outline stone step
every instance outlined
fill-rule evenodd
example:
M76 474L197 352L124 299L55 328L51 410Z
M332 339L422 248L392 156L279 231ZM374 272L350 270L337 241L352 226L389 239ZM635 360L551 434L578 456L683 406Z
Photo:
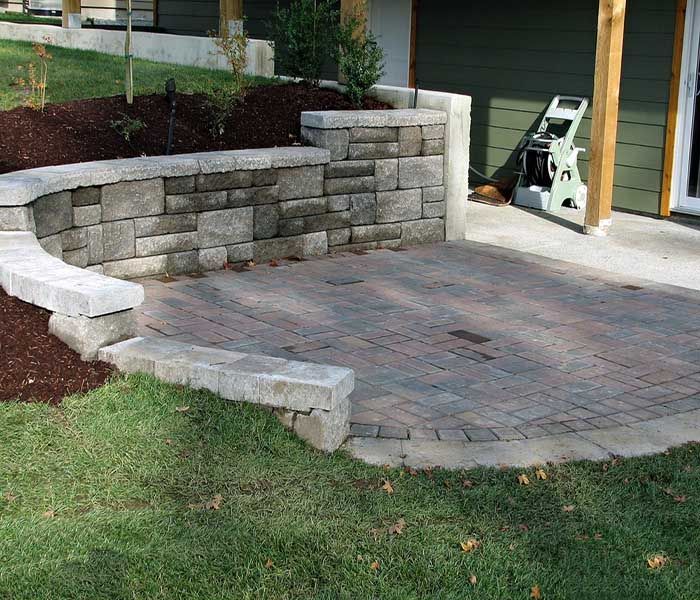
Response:
M142 372L152 375L165 382L211 391L228 400L248 402L272 407L276 415L283 424L314 447L325 452L332 452L341 446L349 433L350 404L349 395L354 387L354 372L346 368L299 362L264 356L244 354L220 349L203 347L152 337L137 337L99 350L99 359L114 365L120 370L127 373Z
M309 411L313 409L331 410L354 389L354 373L350 369L304 362L291 361L267 356L246 354L213 348L209 348L153 337L139 337L100 349L99 358L114 365L123 372L141 372L153 375L166 382L188 386L197 389L207 389L229 400L243 401L298 411Z

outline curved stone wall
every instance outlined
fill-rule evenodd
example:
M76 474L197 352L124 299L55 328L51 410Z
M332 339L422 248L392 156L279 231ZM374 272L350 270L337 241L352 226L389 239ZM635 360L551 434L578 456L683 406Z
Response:
M340 250L403 246L445 240L444 142L446 114L442 111L420 110L354 111L303 113L302 135L315 146L248 150L104 161L29 170L0 176L0 231L33 231L45 251L69 264L119 278L133 278L163 273L174 274L220 269L227 263L324 254L330 249Z

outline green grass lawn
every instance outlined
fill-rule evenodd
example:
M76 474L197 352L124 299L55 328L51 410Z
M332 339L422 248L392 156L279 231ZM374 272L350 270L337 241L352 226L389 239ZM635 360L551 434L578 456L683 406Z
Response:
M295 598L400 599L529 598L534 585L540 586L542 599L697 599L700 593L700 541L698 519L700 504L700 446L688 446L661 456L610 463L581 463L545 468L548 480L537 480L534 469L419 473L365 466L338 453L327 458L284 431L273 416L253 406L226 403L210 395L160 384L145 376L118 378L100 390L66 400L61 406L0 404L0 599L28 599ZM650 570L645 561L654 555L663 555L670 560L662 569ZM467 554L459 546L471 538L481 545ZM531 485L517 485L517 474L527 473ZM402 519L406 522L400 535L388 530ZM203 508L220 494L219 510ZM385 479L394 487L391 495L381 488Z
M61 25L61 19L59 18L43 17L17 12L8 11L10 12L0 12L0 21L19 23L28 23L50 25Z
M47 103L57 103L77 99L112 96L124 93L124 82L125 62L123 57L112 56L95 52L74 50L49 46L53 59L49 64L47 91ZM166 80L173 76L176 80L178 91L191 93L200 92L209 92L226 84L229 75L223 71L159 63L136 59L134 63L134 83L136 95L158 92L163 94ZM7 110L23 104L23 97L18 88L13 84L19 76L26 76L26 70L22 71L18 67L26 67L31 62L36 60L30 43L0 40L0 110ZM252 85L277 81L260 77L249 78Z

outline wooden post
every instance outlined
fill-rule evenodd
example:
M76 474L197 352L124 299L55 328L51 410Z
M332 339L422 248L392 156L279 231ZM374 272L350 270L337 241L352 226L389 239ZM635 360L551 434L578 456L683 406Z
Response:
M367 16L366 12L367 4L366 0L341 0L341 4L340 8L341 14L341 22L344 22L347 18L356 17L363 21L364 26L367 26ZM364 35L364 27L358 27L354 34L355 39L359 36ZM339 69L338 74L338 83L346 83L343 73Z
M618 114L626 0L599 0L599 6L591 137L591 155L588 184L588 195L584 225L584 233L595 235L606 235L612 219L612 201L618 119Z
M237 28L241 25L243 18L243 0L220 0L220 20L219 27L220 35L225 35L229 30Z
M410 33L409 69L408 81L408 85L412 88L416 86L416 51L417 29L418 0L412 0L411 12Z
M132 36L132 0L127 0L127 23L125 41L125 54L126 62L125 85L126 100L129 105L133 104L133 59Z
M669 102L667 118L664 154L663 176L659 214L664 217L670 216L672 181L674 169L674 162L680 88L684 39L687 0L677 0L673 57L669 96Z
M80 28L81 18L80 20L81 12L81 0L62 0L62 28Z

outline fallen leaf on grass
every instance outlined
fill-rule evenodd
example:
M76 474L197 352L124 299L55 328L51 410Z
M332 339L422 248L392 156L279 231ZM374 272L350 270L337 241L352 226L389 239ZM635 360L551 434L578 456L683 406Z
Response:
M601 540L603 539L603 535L599 533L595 533L594 535L594 539L597 540Z
M52 509L50 509L41 514L43 517L48 518L54 518L55 516L55 511Z
M520 531L524 532L528 532L529 530L529 526L526 524L519 524L518 527Z
M415 477L418 475L418 471L415 469L410 467L406 467L405 470L405 472L409 474L410 476Z
M540 468L535 471L536 478L539 480L545 480L549 479L547 474L543 469Z
M197 510L196 509L216 510L220 509L223 498L220 494L216 494L211 500L204 503L194 504L196 503L191 503L187 505L189 509Z
M223 498L220 494L216 494L213 499L208 502L204 505L206 509L211 510L218 510L220 509Z
M270 559L268 559L264 565L265 568L268 569L272 568L274 565L273 561Z
M6 491L3 495L3 498L9 503L13 502L15 501L17 497L10 491Z
M659 569L665 566L668 562L668 558L662 555L656 555L647 559L647 564L650 569L654 570Z
M164 441L165 444L171 446L173 442L173 440L169 438L166 438Z
M471 480L466 479L462 481L462 487L465 488L471 488L475 485L474 484Z
M541 589L539 585L534 585L531 589L530 597L535 600L539 600L542 598L542 594Z
M562 507L562 511L565 512L569 513L574 511L574 505L565 505Z
M255 267L256 265L255 261L251 260L250 260L245 263L245 265L246 267L251 268Z
M524 485L525 486L530 484L530 481L526 474L521 474L517 476L517 480L520 485Z
M180 406L175 408L176 412L180 413L184 413L188 411L189 411L190 407L188 406Z
M388 530L389 534L396 535L401 535L406 525L405 519L400 518L394 525L390 526Z
M474 586L477 582L477 577L473 574L471 574L468 579L469 583Z
M383 480L382 490L386 491L386 493L390 495L394 493L394 489L391 483L388 479L384 479L386 480Z
M469 553L479 548L481 544L478 540L472 538L464 542L460 542L460 547L464 553Z
M667 488L663 490L666 494L672 497L675 502L680 503L685 503L687 500L687 496L683 495L677 494L670 488Z
M375 560L370 565L370 570L376 571L380 569L380 564L379 562Z

